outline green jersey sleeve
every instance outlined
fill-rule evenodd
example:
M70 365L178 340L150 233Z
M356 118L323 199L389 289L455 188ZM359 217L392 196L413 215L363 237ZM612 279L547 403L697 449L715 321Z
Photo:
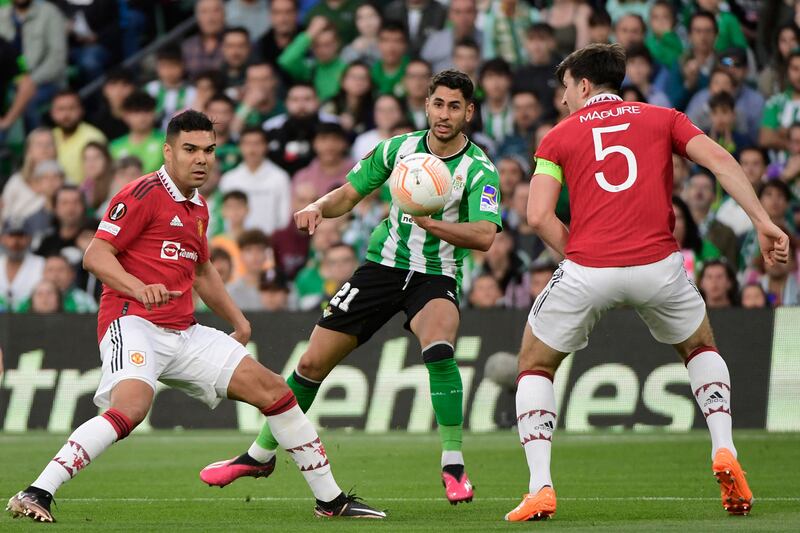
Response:
M354 188L360 195L365 196L381 186L390 177L393 167L394 156L397 150L389 150L394 138L379 142L375 148L370 152L353 167L347 175L347 179Z
M500 211L501 198L500 194L499 177L496 170L491 170L487 168L483 168L476 180L474 180L468 193L468 222L474 222L482 220L487 220L493 223L501 230L502 228L502 221Z

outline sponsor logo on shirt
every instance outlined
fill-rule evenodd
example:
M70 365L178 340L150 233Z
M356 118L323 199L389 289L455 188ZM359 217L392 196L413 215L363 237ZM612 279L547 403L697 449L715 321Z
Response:
M177 261L180 258L190 259L196 263L198 260L198 252L183 249L180 243L172 241L163 241L160 256L162 259L173 260Z
M135 366L140 367L145 365L146 361L145 352L141 351L133 350L129 350L129 359L131 363Z
M415 224L411 215L403 213L401 219L401 223L406 224Z
M98 231L104 231L116 236L120 233L121 227L115 224L111 223L107 221L101 221L98 227Z
M498 189L491 185L485 185L483 188L480 199L480 211L487 211L496 214L498 213Z
M109 219L113 221L117 221L124 217L127 211L127 208L125 204L121 202L119 202L110 209L109 214Z

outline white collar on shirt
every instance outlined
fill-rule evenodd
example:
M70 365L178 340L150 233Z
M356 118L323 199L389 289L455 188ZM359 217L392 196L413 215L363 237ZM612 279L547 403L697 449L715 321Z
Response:
M164 165L156 172L156 173L167 191L175 202L182 202L188 200L197 205L202 207L203 203L196 188L191 198L186 198L181 192L168 174Z
M600 93L588 99L585 104L584 107L600 102L609 101L623 101L621 97L617 95L609 93Z

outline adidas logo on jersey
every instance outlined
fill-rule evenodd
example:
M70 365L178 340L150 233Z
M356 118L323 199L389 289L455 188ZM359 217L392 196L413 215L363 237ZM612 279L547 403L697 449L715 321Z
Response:
M179 227L183 227L183 224L178 216L179 215L175 215L170 224L170 226Z

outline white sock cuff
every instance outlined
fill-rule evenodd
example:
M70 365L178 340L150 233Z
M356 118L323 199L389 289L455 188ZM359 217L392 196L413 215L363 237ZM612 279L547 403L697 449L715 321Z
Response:
M465 465L462 451L442 451L441 462L441 466L443 467L447 465Z

